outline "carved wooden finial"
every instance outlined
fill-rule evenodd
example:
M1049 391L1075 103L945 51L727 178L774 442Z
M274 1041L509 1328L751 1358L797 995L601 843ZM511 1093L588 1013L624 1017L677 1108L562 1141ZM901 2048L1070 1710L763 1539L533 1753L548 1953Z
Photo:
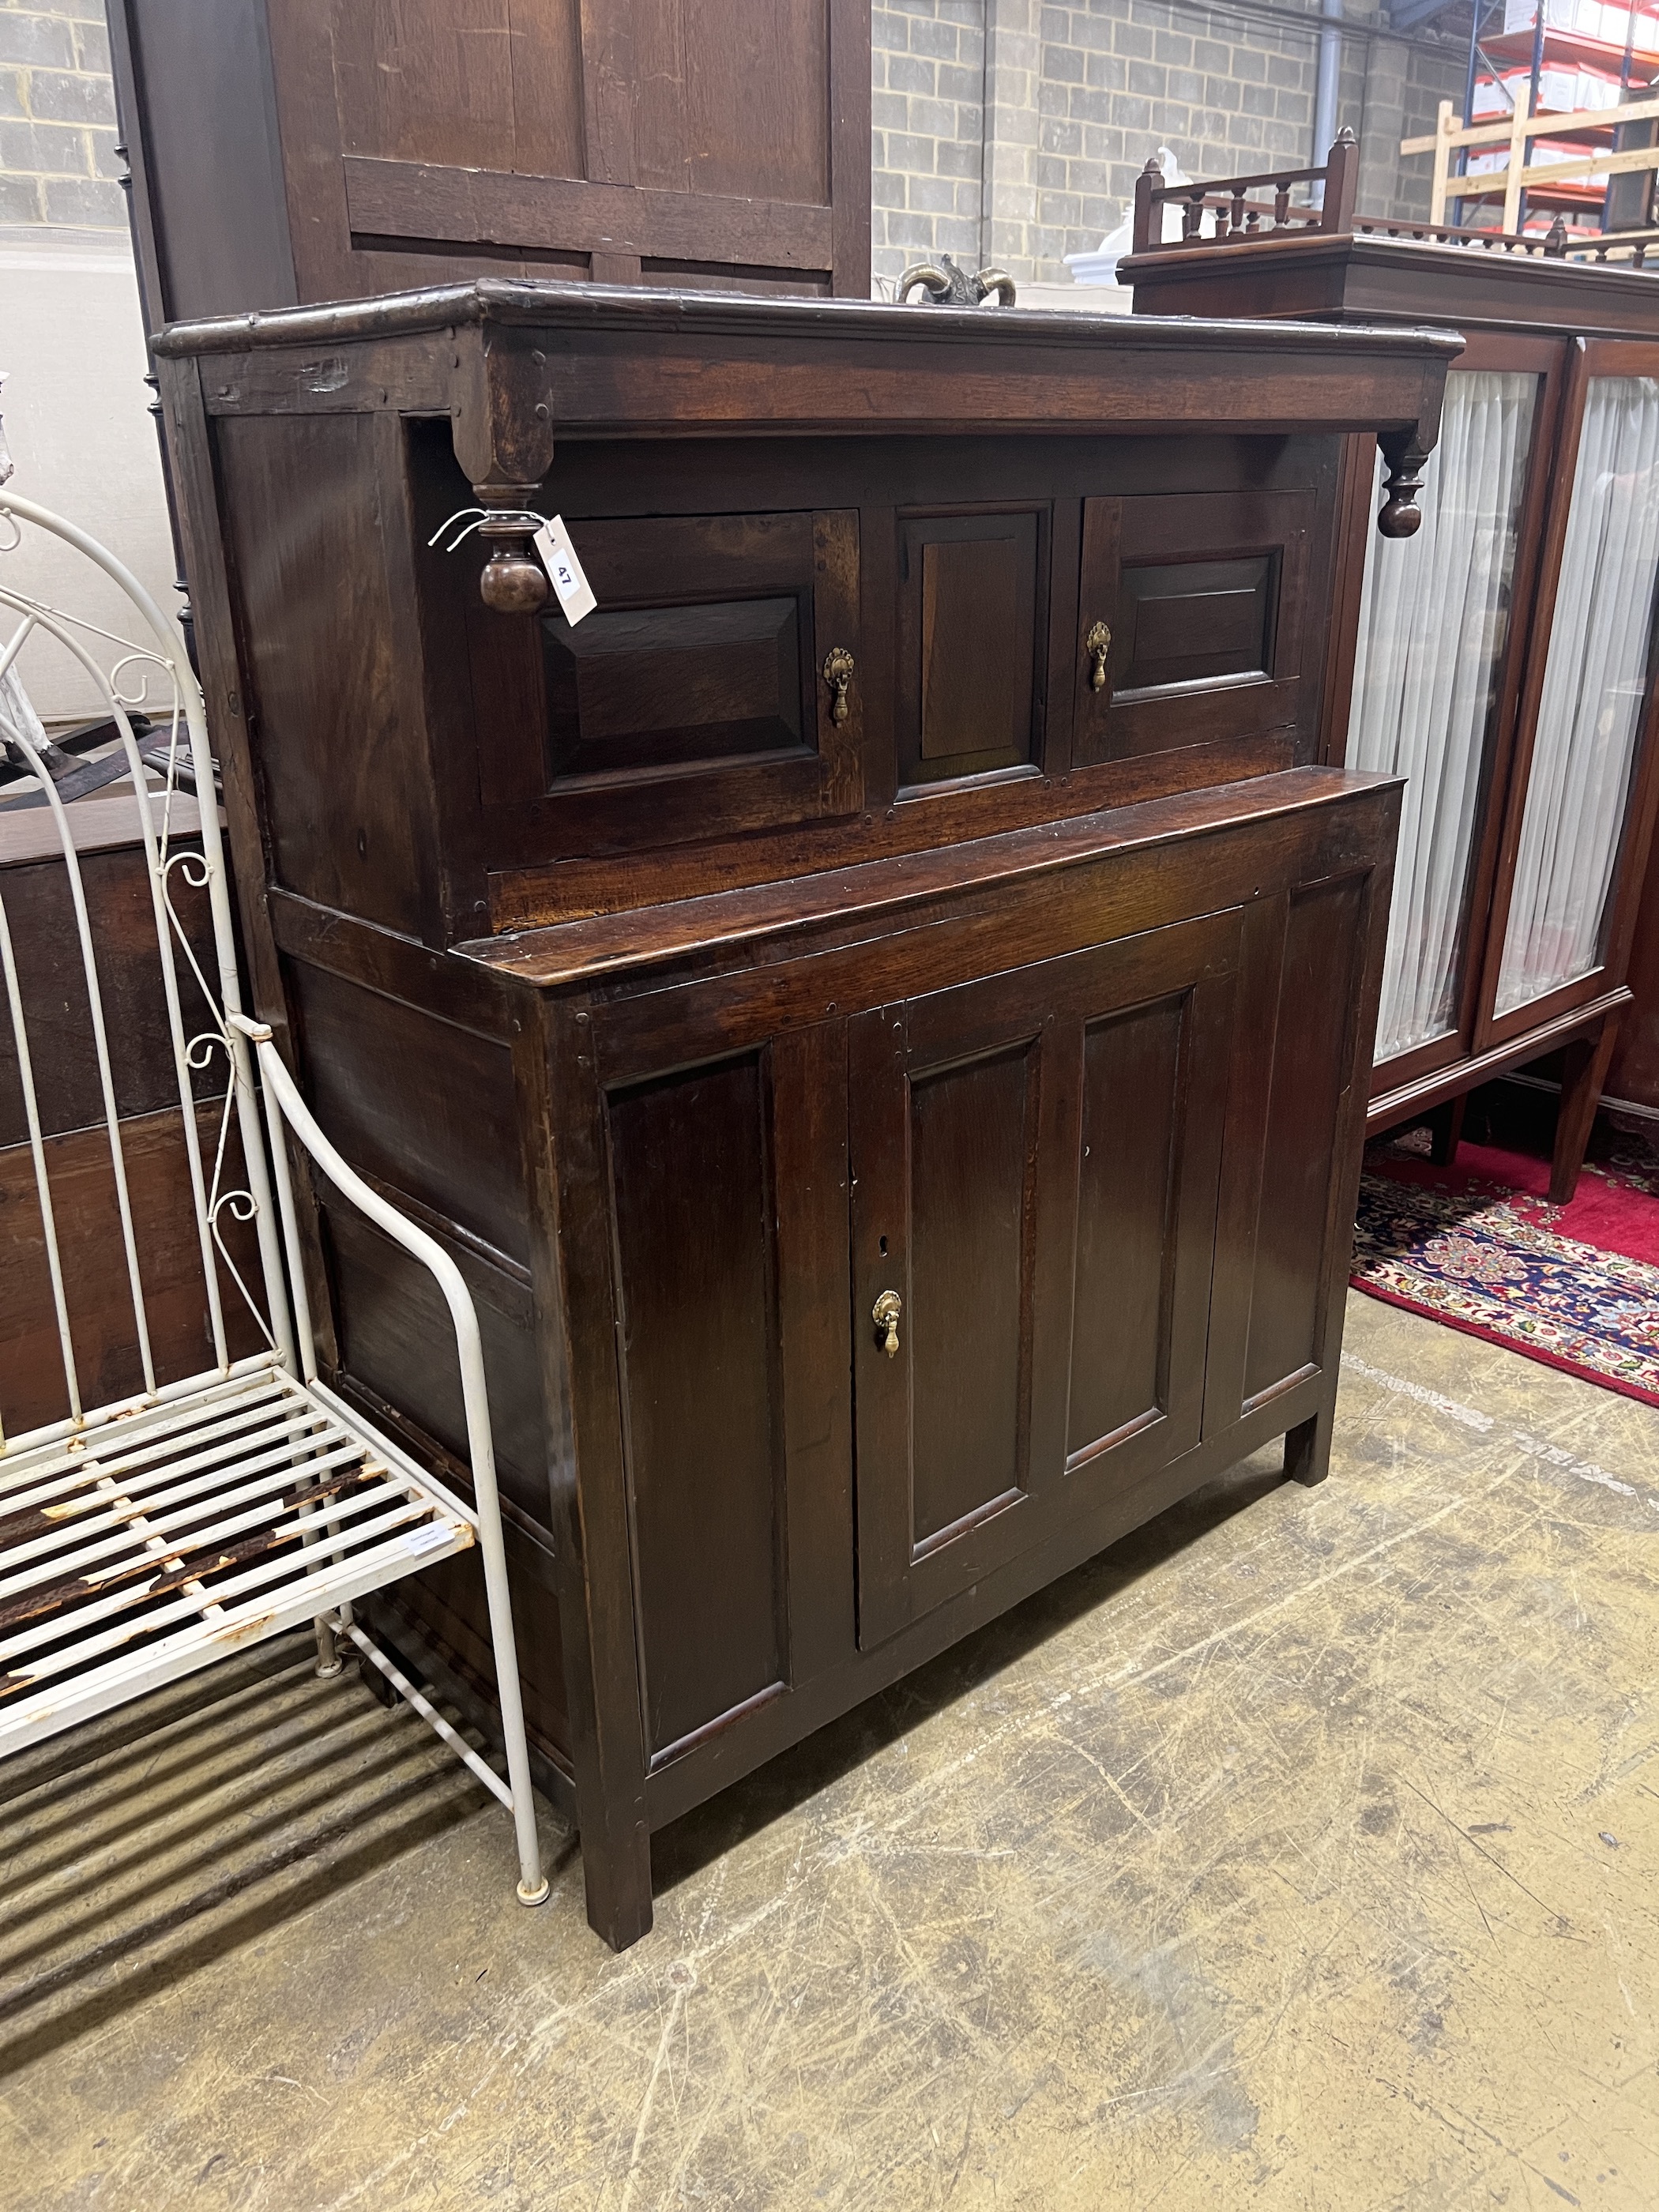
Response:
M549 595L549 580L541 565L524 550L499 546L491 551L480 576L480 592L484 605L497 612L517 615L536 614L545 604Z
M1416 445L1417 428L1408 431L1379 434L1378 440L1387 466L1384 504L1377 517L1377 529L1385 538L1403 538L1415 534L1421 526L1421 514L1416 504L1430 448Z
M531 549L538 517L527 505L534 487L514 488L515 497L492 488L480 494L486 506L500 510L485 517L478 526L478 534L491 548L480 577L480 593L485 605L500 613L522 616L537 614L548 600L550 586L545 570Z
M1563 216L1558 213L1545 239L1542 249L1543 258L1565 259L1568 243L1568 234Z

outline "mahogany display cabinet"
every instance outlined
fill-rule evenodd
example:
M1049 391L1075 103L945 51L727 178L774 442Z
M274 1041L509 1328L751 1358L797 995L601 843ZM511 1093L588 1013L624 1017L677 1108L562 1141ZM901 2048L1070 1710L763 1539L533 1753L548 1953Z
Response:
M1379 436L1389 474L1380 526L1411 529L1411 477L1432 445L1455 337L797 302L492 283L171 330L158 343L257 996L331 1136L455 1253L482 1310L529 1717L545 1783L580 1821L591 1918L617 1945L650 1925L650 1832L1273 1438L1304 1482L1325 1472L1400 785L1316 764L1344 437ZM457 1381L416 1352L426 1285L376 1231L316 1196L315 1261L341 1385L439 1455L459 1443ZM488 1652L466 1580L441 1570L406 1586L391 1628L460 1697L489 1693ZM561 514L598 602L573 628L526 556L534 516Z
M1564 1048L1551 1197L1571 1197L1619 1030L1659 785L1653 640L1659 565L1659 274L1627 261L1564 258L1537 238L1455 243L1455 233L1350 219L1338 234L1297 226L1279 228L1248 215L1121 264L1139 312L1454 325L1468 341L1449 379L1442 441L1424 476L1424 528L1409 565L1367 532L1374 457L1353 441L1337 540L1340 645L1325 704L1321 757L1401 773L1408 778L1369 1122L1378 1132L1437 1108L1437 1158L1455 1149L1465 1096L1477 1083ZM1194 186L1209 209L1229 204L1225 188Z

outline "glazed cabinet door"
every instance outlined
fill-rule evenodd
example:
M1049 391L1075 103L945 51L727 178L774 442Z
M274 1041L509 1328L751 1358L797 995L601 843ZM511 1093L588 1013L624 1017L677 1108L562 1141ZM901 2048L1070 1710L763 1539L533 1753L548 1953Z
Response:
M867 1649L1036 1541L1103 1486L1131 1487L1200 1439L1209 1290L1240 927L1230 911L902 1001L855 1018L848 1033L860 1643Z
M1651 808L1650 731L1656 713L1653 669L1656 610L1659 608L1659 344L1604 342L1586 347L1571 400L1550 534L1551 572L1541 592L1489 947L1492 1013L1476 1043L1503 1042L1620 981L1636 884L1620 899L1621 864L1636 833L1637 867Z
M1407 785L1375 1054L1374 1095L1433 1071L1470 1048L1492 868L1492 808L1500 807L1516 678L1516 608L1525 608L1532 588L1557 382L1553 343L1477 338L1447 386L1441 438L1425 468L1422 530L1410 541L1385 539L1370 526L1382 492L1380 466L1364 517L1364 565L1345 757L1348 766L1404 776Z

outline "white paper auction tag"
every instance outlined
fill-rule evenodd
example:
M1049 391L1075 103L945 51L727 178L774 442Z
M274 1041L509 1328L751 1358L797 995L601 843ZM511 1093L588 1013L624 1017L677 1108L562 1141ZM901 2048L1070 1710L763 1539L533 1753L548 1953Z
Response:
M544 565L566 619L573 627L596 608L597 601L567 533L562 517L555 516L535 532L534 542Z
M406 1553L418 1557L453 1540L453 1532L449 1525L441 1521L430 1521L420 1524L405 1534L404 1543Z

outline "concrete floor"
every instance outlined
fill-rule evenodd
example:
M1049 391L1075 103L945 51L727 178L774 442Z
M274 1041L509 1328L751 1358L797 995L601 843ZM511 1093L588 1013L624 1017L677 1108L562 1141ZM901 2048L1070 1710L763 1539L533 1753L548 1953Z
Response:
M605 1952L582 1920L579 1864L557 1836L555 1899L535 1915L513 1903L508 1827L407 1716L389 1719L358 1685L316 1685L291 1644L169 1696L35 1770L0 1776L0 2208L302 2212L830 2207L840 2212L1124 2206L1346 2212L1428 2207L1659 2206L1659 1413L1356 1296L1332 1481L1306 1494L1254 1463L660 1838L657 1931L622 1959Z

